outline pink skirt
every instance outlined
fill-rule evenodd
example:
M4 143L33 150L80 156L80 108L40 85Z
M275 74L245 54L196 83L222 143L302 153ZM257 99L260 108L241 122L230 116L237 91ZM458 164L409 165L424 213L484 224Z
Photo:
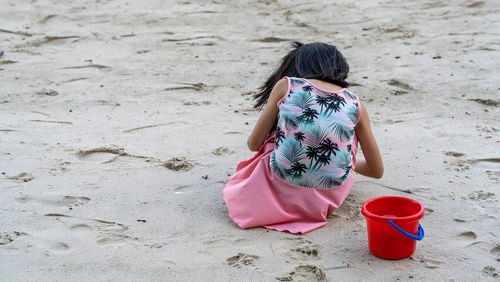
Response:
M257 154L250 159L239 163L235 173L228 181L223 188L223 199L228 209L230 218L242 229L259 226L279 231L302 234L318 228L328 223L326 217L341 205L349 193L354 183L354 170L350 173L348 179L340 186L329 189L310 188L295 185L287 182L275 174L269 166L269 157L275 146L274 137L276 132L272 132L259 150ZM357 139L355 138L352 148L353 155L356 156L357 146Z

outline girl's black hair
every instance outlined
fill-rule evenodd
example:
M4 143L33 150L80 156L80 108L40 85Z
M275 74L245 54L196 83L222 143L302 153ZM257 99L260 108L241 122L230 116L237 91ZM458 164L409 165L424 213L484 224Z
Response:
M316 79L332 83L344 88L350 86L345 80L349 71L349 67L345 59L335 46L323 43L317 43L303 44L300 42L296 41L291 44L293 48L281 61L279 66L259 89L259 92L254 97L257 101L253 108L262 108L267 102L274 85L285 76L292 77L296 77L310 79Z

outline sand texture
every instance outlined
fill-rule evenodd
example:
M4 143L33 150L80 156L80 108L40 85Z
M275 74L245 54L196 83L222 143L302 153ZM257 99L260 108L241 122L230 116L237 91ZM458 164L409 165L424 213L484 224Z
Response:
M384 281L408 280L457 281L500 280L500 1L393 1L234 1L0 0L0 121L0 280L7 281ZM330 216L327 226L300 236L257 228L241 231L230 219L220 193L226 180L234 172L238 162L253 156L246 147L246 139L260 112L252 109L251 95L289 49L290 40L329 42L338 46L352 67L349 80L367 107L383 157L386 171L382 179L376 180L357 175L355 187L343 205ZM359 212L364 201L384 194L410 197L423 203L427 212L421 222L427 234L412 257L394 262L375 258L368 250L365 218Z

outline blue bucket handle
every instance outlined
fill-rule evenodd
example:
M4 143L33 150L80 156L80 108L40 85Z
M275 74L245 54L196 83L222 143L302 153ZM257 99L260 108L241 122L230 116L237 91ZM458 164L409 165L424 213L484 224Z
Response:
M411 239L416 240L420 240L424 238L424 231L421 225L419 224L418 230L418 234L416 235L411 234L405 231L398 226L391 220L389 220L388 223L390 224L400 232Z

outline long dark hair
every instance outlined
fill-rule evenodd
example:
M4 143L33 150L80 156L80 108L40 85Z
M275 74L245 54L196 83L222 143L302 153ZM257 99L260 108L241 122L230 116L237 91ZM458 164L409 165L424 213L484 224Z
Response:
M350 86L345 80L349 71L349 67L345 59L335 46L324 43L314 43L306 44L296 41L291 43L293 48L281 61L279 66L259 89L258 93L253 96L257 101L253 108L262 108L267 102L272 89L277 82L285 76L312 79L316 79L332 83L344 88Z

